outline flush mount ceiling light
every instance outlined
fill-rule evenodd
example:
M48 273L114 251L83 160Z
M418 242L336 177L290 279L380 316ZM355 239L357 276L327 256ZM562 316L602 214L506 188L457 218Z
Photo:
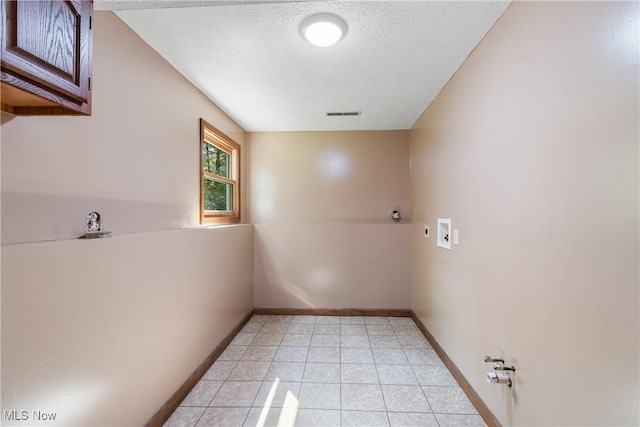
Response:
M331 14L324 13L312 15L308 17L301 22L299 30L303 38L313 45L321 47L328 47L338 42L343 38L347 31L347 24L342 18Z

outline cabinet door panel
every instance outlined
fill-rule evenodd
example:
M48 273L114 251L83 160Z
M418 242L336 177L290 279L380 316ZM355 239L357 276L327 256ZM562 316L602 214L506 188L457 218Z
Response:
M88 37L92 6L87 2L55 0L37 1L3 1L3 17L6 24L2 47L2 65L5 70L16 70L22 76L72 99L83 102L88 100L89 81L87 75L89 55Z
M76 48L78 41L77 33L80 17L78 12L67 2L49 2L31 1L17 3L17 31L16 44L14 52L20 50L23 55L43 68L48 69L69 81L76 82L78 76L75 65L78 61L78 52ZM35 31L28 27L36 27Z

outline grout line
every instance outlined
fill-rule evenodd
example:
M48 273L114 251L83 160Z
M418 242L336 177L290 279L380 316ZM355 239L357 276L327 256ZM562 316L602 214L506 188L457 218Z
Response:
M248 417L251 412L252 407L249 407L247 413L244 418L242 424L244 427L244 423L245 424Z
M208 408L209 407L205 408L201 415L199 416L197 421L194 424L194 426L197 426L200 421L206 412Z

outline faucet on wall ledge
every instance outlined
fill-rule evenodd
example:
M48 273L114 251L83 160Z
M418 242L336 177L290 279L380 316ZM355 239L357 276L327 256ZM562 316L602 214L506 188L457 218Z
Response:
M87 230L84 235L79 237L79 239L107 238L112 237L112 233L109 231L101 231L101 215L97 212L94 211L89 213L86 218L86 224Z

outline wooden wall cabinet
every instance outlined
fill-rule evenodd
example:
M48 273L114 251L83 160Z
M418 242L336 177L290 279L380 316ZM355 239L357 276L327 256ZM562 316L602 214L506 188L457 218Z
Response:
M92 29L93 1L77 0L0 0L2 25L1 56L1 80L0 104L3 111L17 115L54 115L91 114Z

